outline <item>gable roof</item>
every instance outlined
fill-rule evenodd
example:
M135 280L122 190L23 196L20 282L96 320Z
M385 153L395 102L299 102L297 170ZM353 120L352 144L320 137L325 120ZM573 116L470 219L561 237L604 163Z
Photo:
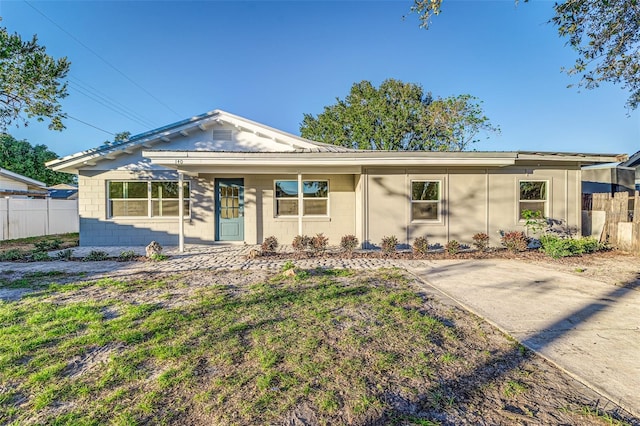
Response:
M623 162L619 165L629 167L635 167L633 168L640 166L640 151L639 151L634 154L631 155L628 160Z
M38 181L17 173L1 168L0 169L0 176L3 176L12 180L18 181L25 184L32 186L39 187L46 189L46 185L44 182Z
M118 155L130 154L140 149L149 149L161 143L168 143L177 137L186 136L194 130L204 131L217 124L226 124L234 127L269 139L282 146L281 152L350 152L354 149L309 140L244 118L221 110L217 109L202 114L133 136L124 141L103 144L99 147L77 153L45 163L50 168L57 171L74 171L83 165L93 166L99 161L115 159Z

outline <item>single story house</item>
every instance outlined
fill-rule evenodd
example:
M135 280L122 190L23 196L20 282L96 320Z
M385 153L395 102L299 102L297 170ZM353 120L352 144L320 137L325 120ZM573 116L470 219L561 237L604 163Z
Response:
M624 166L620 163L608 163L582 167L582 192L586 194L601 193L607 193L612 194L626 191L632 193L635 191L635 183L636 169Z
M48 196L53 199L58 199L73 200L78 198L78 189L77 185L65 184L59 184L52 186L48 187Z
M295 236L322 233L336 246L344 235L354 235L365 245L377 245L383 237L395 235L401 244L411 245L417 236L427 236L430 242L444 244L451 239L470 244L475 233L486 232L497 245L500 230L524 230L523 210L537 210L578 230L581 225L581 166L622 161L627 157L610 154L590 154L530 152L391 152L356 150L308 140L220 110L210 112L132 137L126 141L105 145L49 162L48 166L54 170L78 174L79 192L80 242L83 246L145 245L154 240L164 245L203 244L231 241L259 244L268 236L275 236L281 244L290 244Z
M635 190L640 191L640 150L630 156L628 159L620 164L621 166L628 167L635 169Z
M23 198L45 198L48 194L45 183L36 180L8 170L0 168L0 197Z

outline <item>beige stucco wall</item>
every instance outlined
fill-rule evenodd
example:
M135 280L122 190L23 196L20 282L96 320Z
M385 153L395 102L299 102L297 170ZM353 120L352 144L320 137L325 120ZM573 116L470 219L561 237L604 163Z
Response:
M428 168L420 169L371 169L366 171L366 224L363 240L377 246L384 236L396 235L401 244L410 245L417 236L426 236L430 242L443 244L452 239L471 245L473 234L484 231L490 236L492 245L499 245L499 231L525 230L524 223L518 220L519 180L544 180L548 182L547 216L579 230L580 224L580 170L574 169L532 167L509 167L497 169ZM411 180L436 180L441 182L442 199L440 220L431 222L411 221Z
M11 190L23 190L25 191L29 189L27 184L23 182L20 182L10 178L4 176L0 176L0 189ZM33 188L36 189L42 189L40 188Z

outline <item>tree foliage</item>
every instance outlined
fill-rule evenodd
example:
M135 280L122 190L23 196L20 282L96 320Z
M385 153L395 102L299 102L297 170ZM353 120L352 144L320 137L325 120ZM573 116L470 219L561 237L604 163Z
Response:
M550 20L557 28L559 36L568 38L568 44L577 52L578 57L572 67L564 70L570 75L579 75L581 79L578 85L589 89L596 88L604 81L622 85L630 94L626 106L635 110L640 104L640 0L564 0L554 4L555 15ZM428 28L432 17L441 13L442 0L415 0L410 10L419 15L422 27Z
M7 134L0 134L0 167L45 183L49 186L62 183L72 183L74 180L74 176L66 173L56 172L49 169L45 166L45 162L58 158L58 155L49 150L47 146L41 144L33 146L25 140L19 141Z
M12 123L18 122L28 126L28 119L34 118L38 121L50 120L49 128L55 130L61 130L65 128L62 120L67 116L62 112L59 100L67 96L67 84L62 82L68 72L70 64L65 57L56 60L47 54L43 46L39 46L35 34L31 41L23 41L18 34L9 34L6 28L0 27L0 128L5 129Z
M476 98L469 95L463 95L441 99L434 99L430 93L425 93L420 85L387 79L377 88L368 81L356 82L344 100L337 98L336 104L325 107L323 112L316 117L310 114L305 114L300 128L302 137L314 140L357 149L386 150L410 150L455 151L468 149L470 145L475 142L480 131L498 131L484 114Z

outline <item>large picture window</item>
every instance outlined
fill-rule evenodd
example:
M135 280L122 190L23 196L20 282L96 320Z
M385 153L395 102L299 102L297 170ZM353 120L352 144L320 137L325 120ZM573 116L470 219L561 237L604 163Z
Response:
M275 182L275 216L297 216L300 211L299 201L302 194L302 215L305 216L328 216L328 202L329 188L328 181L308 180L302 181L302 191L301 195L298 181L291 180L279 180Z
M547 181L519 181L519 219L524 219L522 211L529 210L542 217L546 216L548 195L548 186Z
M179 183L175 181L109 181L107 190L108 198L109 217L177 217L179 213ZM183 190L184 204L184 215L188 216L190 212L190 182L184 182Z
M440 217L441 186L440 181L411 181L411 216L412 220L438 221Z

